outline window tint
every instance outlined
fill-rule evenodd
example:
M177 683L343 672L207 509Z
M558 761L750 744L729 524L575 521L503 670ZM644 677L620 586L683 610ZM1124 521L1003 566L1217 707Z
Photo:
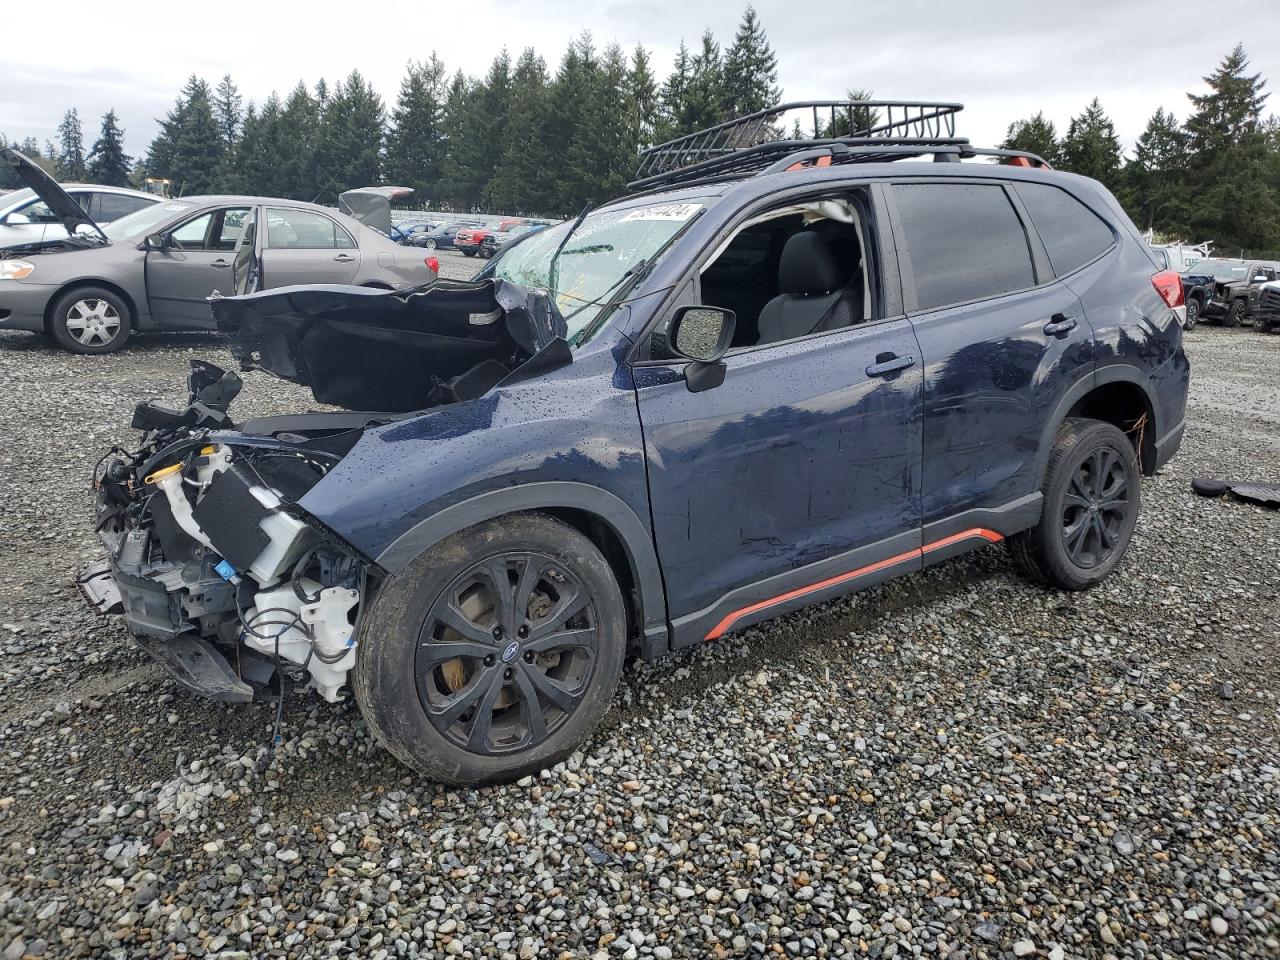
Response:
M271 208L267 210L268 233L268 247L274 249L350 249L355 247L354 241L347 232L329 218L314 212L295 209Z
M92 206L89 212L94 219L101 223L108 223L151 205L151 201L142 198L119 194L107 193L93 193L92 198Z
M1059 276L1069 273L1098 256L1114 243L1114 235L1104 221L1064 190L1044 184L1019 183L1016 188L1036 230L1044 243L1054 272Z
M942 184L899 184L893 188L914 275L917 306L924 310L993 296L1034 286L1035 277L1026 235L1013 207L1001 186L980 184L950 183Z

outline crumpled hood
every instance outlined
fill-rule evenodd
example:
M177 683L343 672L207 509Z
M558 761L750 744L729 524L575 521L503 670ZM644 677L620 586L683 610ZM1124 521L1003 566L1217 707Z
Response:
M8 147L0 147L0 159L12 169L24 185L33 190L59 220L69 235L74 236L76 229L81 226L90 227L106 240L99 226L61 186L41 168L23 154Z
M481 395L536 356L541 370L549 358L557 365L572 359L564 338L566 325L547 292L488 278L478 282L440 280L407 290L389 291L342 285L313 285L281 288L211 301L212 312L220 332L229 337L231 350L243 369L262 369L310 388L317 401L359 411L410 412Z

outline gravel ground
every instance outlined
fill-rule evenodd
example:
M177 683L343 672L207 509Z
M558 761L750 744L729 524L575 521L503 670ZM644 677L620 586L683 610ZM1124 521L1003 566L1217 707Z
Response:
M604 729L571 761L516 786L449 790L411 776L374 745L355 708L300 694L287 704L282 745L265 775L254 771L269 734L273 707L214 705L183 693L129 644L121 624L85 612L70 580L98 551L88 526L89 467L108 444L128 437L127 416L139 396L178 397L188 357L228 358L212 337L152 337L111 358L68 357L28 335L0 334L0 563L0 920L0 957L539 957L1225 957L1280 956L1280 753L1277 749L1280 514L1190 494L1192 475L1275 478L1280 458L1280 337L1203 326L1187 338L1194 369L1189 432L1180 457L1144 487L1144 511L1126 565L1099 590L1074 596L1027 586L998 547L653 664L631 665ZM238 413L283 411L310 403L298 389L250 374ZM445 270L466 275L475 264L444 253Z

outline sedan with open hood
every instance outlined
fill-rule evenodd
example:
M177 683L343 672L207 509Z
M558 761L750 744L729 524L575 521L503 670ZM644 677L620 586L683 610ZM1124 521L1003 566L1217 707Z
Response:
M433 258L416 255L353 216L313 204L252 196L199 196L161 201L105 226L95 222L63 188L21 153L5 147L0 154L64 227L61 235L0 250L0 329L44 332L63 348L76 353L101 354L119 350L136 330L211 330L214 325L207 299L215 292L234 293L236 254L253 257L256 289L307 283L339 283L386 289L402 289L432 282L436 276ZM362 206L377 216L377 202Z

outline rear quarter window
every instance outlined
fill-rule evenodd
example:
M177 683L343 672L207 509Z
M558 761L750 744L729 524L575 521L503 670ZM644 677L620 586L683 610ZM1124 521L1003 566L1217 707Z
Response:
M1036 280L1026 233L1008 196L999 185L957 182L895 185L894 196L911 263L917 309L925 310L987 298L1035 286Z
M1115 237L1110 227L1096 214L1066 191L1054 186L1024 182L1016 185L1017 192L1045 246L1055 275L1060 276L1070 273L1099 256L1114 244Z

